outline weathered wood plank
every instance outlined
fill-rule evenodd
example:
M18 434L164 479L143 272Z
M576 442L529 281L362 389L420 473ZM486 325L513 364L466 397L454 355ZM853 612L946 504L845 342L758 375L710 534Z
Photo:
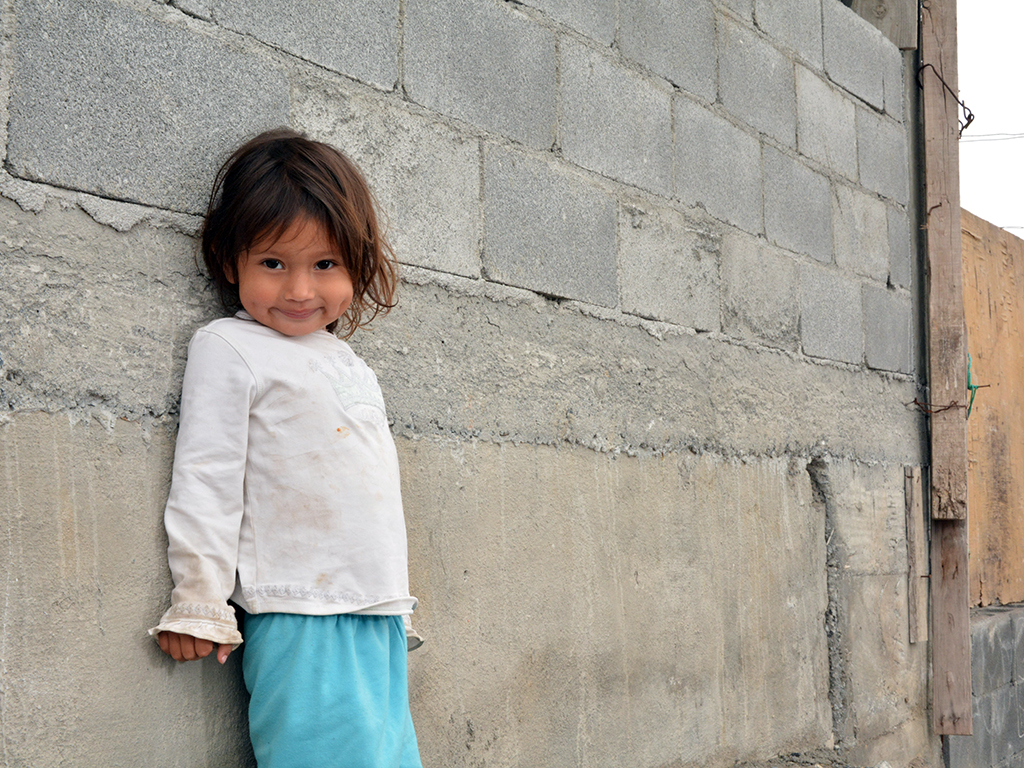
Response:
M973 730L970 652L968 553L968 533L966 521L932 521L932 590L933 730L937 735L971 735Z
M928 567L928 554L926 520L924 504L922 473L920 467L905 467L906 528L908 571L908 609L909 639L910 643L924 642L928 640L928 591L927 587Z
M918 48L918 0L852 0L851 8L875 26L900 49L909 50Z
M968 426L970 541L970 605L1006 604L1024 601L1024 442L1020 438L1024 431L1024 350L1024 240L962 210L962 233L966 322L972 358L972 383L981 385Z
M973 730L970 662L967 491L966 369L967 365L960 227L956 0L929 0L922 8L920 78L922 90L924 124L929 327L929 398L934 412L931 418L931 475L932 551L931 570L933 731L938 734L970 735Z
M960 222L958 141L957 65L955 0L931 0L923 10L922 33L922 68L919 75L923 88L927 229L929 284L929 400L934 411L931 420L932 445L931 478L932 514L935 519L967 519L967 432L965 416L966 396L966 352Z

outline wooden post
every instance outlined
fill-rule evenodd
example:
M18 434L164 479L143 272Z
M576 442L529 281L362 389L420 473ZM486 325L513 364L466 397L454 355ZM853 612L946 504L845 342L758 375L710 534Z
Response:
M973 730L970 654L969 601L969 582L967 564L968 531L965 521L932 521L932 670L933 730L938 735L971 735Z
M926 204L929 286L929 400L933 410L945 409L931 416L932 448L932 514L935 519L966 519L967 513L966 340L963 287L959 187L958 130L956 27L955 0L929 0L923 13L921 67L918 76L923 86L925 146Z
M934 412L930 419L931 445L932 576L933 726L937 734L972 734L972 715L969 616L967 506L966 351L959 194L956 0L928 0L923 4L921 32L921 67L918 74L923 90L929 314L929 401Z
M875 26L900 49L909 50L918 48L918 0L852 0L851 8Z

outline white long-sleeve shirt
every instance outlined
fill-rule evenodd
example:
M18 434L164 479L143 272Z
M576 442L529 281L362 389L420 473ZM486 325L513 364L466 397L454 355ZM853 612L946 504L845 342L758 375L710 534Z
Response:
M242 642L228 598L250 613L280 612L316 615L347 613L407 616L414 610L417 600L409 595L406 535L395 446L388 427L383 399L374 373L345 343L324 330L292 338L262 325L243 312L213 322L196 332L189 346L171 488L165 512L169 563L174 582L170 608L150 634L168 630L223 643Z

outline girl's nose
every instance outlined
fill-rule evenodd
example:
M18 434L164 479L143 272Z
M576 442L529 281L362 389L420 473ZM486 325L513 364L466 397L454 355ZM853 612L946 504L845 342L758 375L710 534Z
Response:
M292 275L290 280L286 284L285 298L295 301L304 301L314 297L313 282L310 276L305 273L299 272Z

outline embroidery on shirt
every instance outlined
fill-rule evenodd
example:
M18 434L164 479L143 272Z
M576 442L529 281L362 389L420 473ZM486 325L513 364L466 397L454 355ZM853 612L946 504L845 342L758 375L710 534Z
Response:
M363 405L378 409L382 415L386 414L384 401L375 377L368 367L355 365L355 356L347 352L340 352L325 359L332 370L328 370L320 360L310 360L310 367L325 377L338 397L344 409L348 411L354 406Z
M233 623L237 620L234 611L228 607L212 606L207 604L187 603L178 603L171 606L165 614L164 619L193 619L199 617Z

